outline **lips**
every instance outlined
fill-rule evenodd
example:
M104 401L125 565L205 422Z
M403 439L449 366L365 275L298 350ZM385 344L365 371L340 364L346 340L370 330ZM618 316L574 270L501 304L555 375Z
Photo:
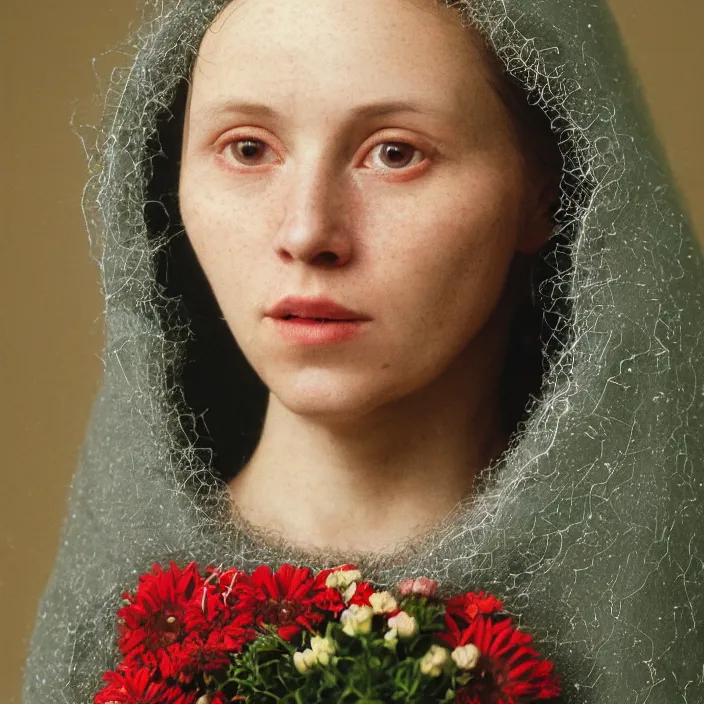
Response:
M367 330L369 323L361 320L317 319L291 316L279 318L271 318L274 328L283 339L296 346L308 346L331 345L348 342L352 340Z
M338 322L343 319L327 318L312 318L303 316L287 315L282 317L283 320L290 320L294 319L307 320L312 320L312 321L325 323L326 322ZM348 320L353 320L351 319L345 319Z
M267 316L286 320L303 319L321 322L350 321L363 321L372 319L362 313L345 307L328 298L307 298L290 296L283 299L267 312Z

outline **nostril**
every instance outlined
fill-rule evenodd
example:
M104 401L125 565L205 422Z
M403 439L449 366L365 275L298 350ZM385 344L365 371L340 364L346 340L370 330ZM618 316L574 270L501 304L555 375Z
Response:
M338 260L338 255L333 252L328 251L318 254L316 258L322 262L326 264L335 264Z

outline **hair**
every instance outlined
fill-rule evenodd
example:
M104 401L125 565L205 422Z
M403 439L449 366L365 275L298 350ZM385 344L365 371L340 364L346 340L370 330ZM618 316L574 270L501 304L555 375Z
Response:
M564 161L557 137L552 127L551 121L542 109L530 102L530 97L525 88L515 77L508 73L504 65L480 35L480 44L484 58L489 66L495 89L507 109L530 173L540 179L554 194L551 216L555 219L560 206L560 183L564 167Z
M498 96L507 109L526 169L526 177L552 196L548 207L555 234L541 250L530 256L516 255L511 272L518 280L511 280L507 283L519 292L519 300L513 315L499 391L500 409L505 430L511 434L529 415L529 402L539 395L546 366L554 355L563 348L568 332L566 321L570 318L569 303L562 295L554 275L571 267L567 244L571 234L565 226L570 217L561 208L564 161L557 132L552 120L538 105L538 101L514 75L510 74L485 37L474 25L466 3L461 0L433 0L435 8L444 7L454 10L468 33L468 39L474 41L488 69L488 76Z
M484 36L474 25L468 10L468 3L461 0L433 0L434 8L443 7L456 11L457 18L467 30L469 38L476 41L476 45L486 63L493 86L509 113L513 126L531 175L540 177L556 194L553 215L559 210L559 185L563 169L563 159L555 133L552 128L551 121L541 109L534 104L524 85L507 71L506 67L491 47Z
M494 88L508 111L526 166L526 175L552 196L548 206L554 232L561 229L561 234L552 237L542 249L529 257L515 256L513 274L521 280L508 283L525 292L514 313L499 392L501 411L505 429L511 433L528 417L530 401L539 395L547 362L565 345L567 329L564 322L570 317L565 298L558 304L560 297L554 274L570 267L571 262L564 246L570 234L560 227L568 218L561 209L562 181L564 174L564 159L552 120L533 100L523 84L510 73L480 33L476 32L480 49L489 69Z
M249 364L231 333L187 236L178 209L178 175L189 81L185 78L178 86L172 105L160 116L157 132L152 141L152 175L149 182L145 214L149 231L165 243L156 253L157 281L165 297L179 300L179 317L188 324L186 329L163 322L165 334L186 343L186 365L169 370L169 387L181 389L185 406L182 418L184 430L204 461L222 480L229 481L248 460L258 444L268 401L269 390ZM567 318L564 310L554 311L554 295L547 285L556 268L558 237L553 237L544 250L533 255L531 265L523 267L525 294L514 314L499 394L500 406L505 429L512 434L529 413L529 402L538 396L542 384L545 361L566 342L556 330ZM557 197L559 176L563 168L558 140L545 113L531 102L523 85L507 73L503 64L482 37L481 47L490 68L496 89L509 112L527 165L554 186Z

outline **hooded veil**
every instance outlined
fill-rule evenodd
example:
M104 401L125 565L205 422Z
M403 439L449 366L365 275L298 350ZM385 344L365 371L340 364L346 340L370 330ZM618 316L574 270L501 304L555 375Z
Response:
M542 381L505 455L485 476L479 493L397 559L381 557L357 560L366 578L384 586L422 574L439 581L446 592L481 588L497 595L562 677L565 704L667 704L704 702L704 454L702 427L704 420L704 267L693 233L657 142L613 20L603 0L474 0L463 9L534 103L549 116L563 155L562 200L542 303L549 324ZM214 564L252 570L257 564L290 562L318 569L340 563L261 538L232 516L227 482L255 448L265 409L266 391L229 334L177 218L177 161L187 79L205 31L225 3L221 0L155 1L134 38L134 65L113 75L88 193L88 225L98 244L107 313L103 376L72 485L55 566L40 602L25 672L24 704L89 704L103 685L101 674L119 662L116 615L122 596L154 562Z

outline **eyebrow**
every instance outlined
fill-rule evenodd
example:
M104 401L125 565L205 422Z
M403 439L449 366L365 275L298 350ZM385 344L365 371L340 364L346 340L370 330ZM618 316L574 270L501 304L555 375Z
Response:
M416 113L436 117L444 115L443 110L435 109L411 101L399 100L368 103L357 107L350 112L350 117L354 119L361 119L403 113ZM259 117L266 117L278 120L281 116L276 110L265 104L256 102L236 100L237 101L215 102L203 107L203 115L207 118L214 118L222 114L241 113Z

